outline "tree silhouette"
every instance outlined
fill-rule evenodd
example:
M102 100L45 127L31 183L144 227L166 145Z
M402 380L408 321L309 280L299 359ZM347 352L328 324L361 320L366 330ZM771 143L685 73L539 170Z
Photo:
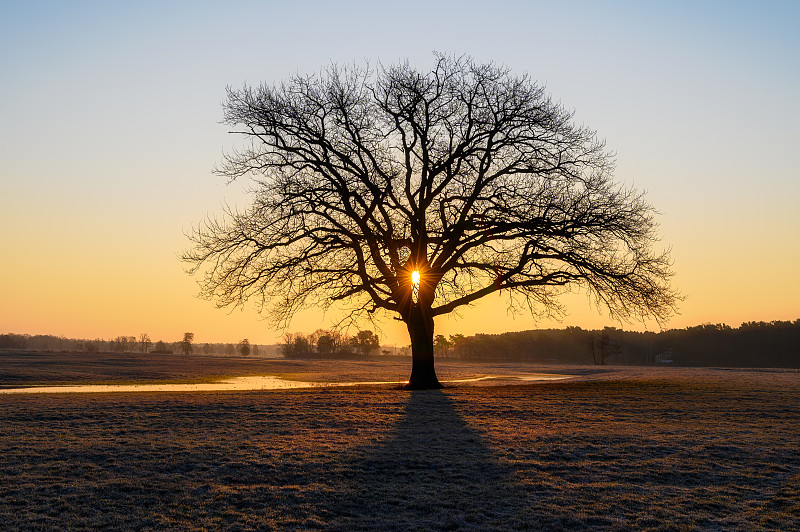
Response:
M609 327L605 327L601 332L597 333L593 332L589 332L586 339L593 361L594 365L605 365L611 356L617 355L621 352L619 346L609 333L616 331L616 329Z
M434 318L500 290L508 294L511 308L523 307L536 314L561 312L555 296L573 286L582 286L615 317L664 319L671 313L678 296L669 286L670 262L667 253L652 250L657 239L654 212L639 193L612 182L613 159L592 130L572 123L573 114L551 99L538 83L494 64L480 64L467 57L436 55L433 69L424 73L406 63L385 67L331 67L318 75L296 76L282 84L228 89L224 122L250 141L245 147L227 154L217 173L230 179L253 177L252 204L244 210L227 209L223 218L210 218L190 235L194 246L184 254L190 273L202 272L202 293L220 306L239 305L250 299L282 326L299 310L312 305L323 308L342 303L349 319L372 318L377 311L396 316L407 324L412 348L411 388L439 387L434 368Z
M374 332L367 330L361 330L351 340L354 349L360 354L364 356L368 356L378 351L380 347L380 341L378 336Z
M439 356L447 356L449 348L452 346L451 342L443 335L436 335L434 338L434 347Z
M151 339L147 333L141 333L139 337L139 344L141 353L146 353L149 349L152 344Z
M160 341L157 341L152 352L152 353L159 354L171 354L172 352L168 347L163 341L159 340Z
M179 343L182 354L186 355L190 355L193 351L193 347L192 343L194 339L194 333L190 332L184 332L183 340Z
M243 339L239 344L239 351L240 355L244 357L248 357L249 356L251 352L251 348L250 343L248 339Z

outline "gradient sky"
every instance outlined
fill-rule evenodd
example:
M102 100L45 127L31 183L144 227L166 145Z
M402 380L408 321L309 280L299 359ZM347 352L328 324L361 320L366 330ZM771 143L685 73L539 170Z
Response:
M195 331L196 341L275 343L281 336L250 309L228 311L196 298L197 282L184 273L178 255L188 244L184 234L223 204L247 201L239 184L227 185L210 170L237 141L220 123L226 85L279 81L296 72L311 73L332 62L409 60L418 67L430 66L433 50L471 55L479 61L498 61L545 84L551 94L576 113L576 120L595 129L617 155L617 180L647 191L649 201L659 210L664 246L672 248L678 288L688 297L668 328L705 323L800 319L800 97L800 2L514 2L510 1L302 2L0 2L0 332L107 338L148 332L154 340L177 341L184 331ZM589 305L584 294L563 299L570 313L559 322L506 317L502 299L494 296L453 318L438 318L436 333L488 333L543 327L620 325ZM308 332L329 325L331 318L308 312L296 318L289 330ZM384 343L408 344L402 325L389 320L383 330ZM625 328L656 328L655 324L623 324Z

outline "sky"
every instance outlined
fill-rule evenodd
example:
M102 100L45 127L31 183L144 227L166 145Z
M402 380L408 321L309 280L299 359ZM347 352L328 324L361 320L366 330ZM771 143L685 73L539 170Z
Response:
M186 274L178 256L188 247L187 233L207 216L220 213L224 204L245 205L248 197L241 183L228 184L211 170L240 141L220 124L226 86L279 82L296 73L314 73L329 64L368 60L392 63L405 59L421 69L432 64L432 51L470 55L480 62L493 61L538 80L556 100L575 112L575 121L593 128L616 154L616 180L644 191L658 212L663 247L670 248L676 274L673 283L686 297L667 329L703 324L800 319L800 160L797 155L800 138L800 3L772 1L580 2L451 1L227 2L44 2L0 2L0 333L49 334L91 339L148 333L154 340L175 341L191 330L197 342L277 343L283 335L249 307L223 310L198 297L197 280ZM583 293L563 297L568 314L557 321L508 316L504 298L493 295L455 316L437 318L436 333L465 335L553 327L659 329L656 323L618 323L591 304ZM288 331L309 333L329 326L338 316L308 311L296 316ZM385 344L407 345L403 324L388 319L379 330Z

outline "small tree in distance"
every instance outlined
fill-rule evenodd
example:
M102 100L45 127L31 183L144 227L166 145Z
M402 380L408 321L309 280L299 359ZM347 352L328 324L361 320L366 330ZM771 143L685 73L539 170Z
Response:
M619 345L613 340L610 334L614 329L606 326L600 333L589 332L587 336L587 343L595 365L605 365L611 356L618 355L620 351Z
M248 339L243 339L239 344L239 352L242 357L247 357L250 355L251 351L251 347Z
M658 239L653 210L638 192L613 183L613 159L591 129L572 124L572 114L550 98L539 84L494 64L480 64L467 57L436 55L433 69L422 72L405 63L377 69L333 66L319 75L296 76L281 85L229 89L224 122L250 141L243 149L229 153L217 173L230 180L249 175L255 182L252 205L243 211L228 211L223 219L210 219L192 234L193 248L184 254L191 273L202 272L202 293L220 306L241 305L251 298L279 325L285 325L299 309L344 304L351 320L372 319L376 311L397 317L406 323L411 342L412 368L408 388L439 388L434 366L434 319L500 290L509 295L509 308L522 307L535 315L561 312L555 296L573 286L583 287L615 317L666 319L679 298L668 282L672 274L667 253L652 250Z
M182 354L186 355L190 355L193 351L193 347L192 343L194 338L194 333L190 332L185 332L183 338L183 339L180 343L180 347Z
M439 356L447 356L449 349L452 345L450 341L443 335L437 335L434 339L434 346L436 351Z
M364 356L368 356L377 352L380 346L380 341L378 336L374 332L367 330L361 330L352 339L352 343L355 350L360 354Z
M152 352L152 353L159 354L171 354L172 352L168 347L163 341L159 340L160 341L157 341Z
M141 333L139 337L139 345L141 353L146 353L150 348L152 344L150 337L147 333Z

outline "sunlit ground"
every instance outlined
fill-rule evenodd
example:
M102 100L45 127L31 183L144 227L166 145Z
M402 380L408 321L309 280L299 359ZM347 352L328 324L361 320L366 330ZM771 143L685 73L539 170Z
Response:
M309 382L316 385L382 383L388 384L405 382L410 372L410 360L364 361L334 360L291 360L260 358L220 357L141 354L104 354L20 352L0 354L0 390L36 386L65 386L94 384L117 385L207 384L249 377L269 376L293 383L286 386L306 386ZM482 380L488 377L499 379L506 377L518 380L523 376L557 377L559 366L548 369L546 373L538 374L542 366L453 362L443 358L437 364L437 371L441 380ZM576 374L586 373L586 367L581 367Z
M44 394L0 396L0 521L5 529L101 528L172 529L438 529L747 529L791 530L800 528L800 378L797 371L633 368L561 368L561 372L579 375L574 380L510 385L476 384L454 385L442 391L408 392L386 385L243 392ZM283 378L333 382L335 376L352 380L387 380L407 364L283 362ZM66 379L37 364L26 377L23 364L0 362L0 384L110 382L111 361L80 365L71 361L83 380ZM126 376L113 382L140 382L147 366L148 379L199 380L222 374L216 361L197 360L193 369L182 369L174 358L168 371L124 357L119 360ZM490 371L478 365L442 363L442 378L474 377ZM496 365L492 372L520 373L521 366ZM261 363L250 361L242 365L257 374ZM554 368L528 367L529 372L554 372Z
M289 389L392 385L404 385L409 381L345 381L323 382L290 380L272 376L245 376L223 379L207 383L122 384L55 386L38 386L0 389L0 394L65 393L119 393L142 392L177 392L244 391L285 390ZM494 381L496 383L546 381L570 379L569 375L530 373L515 375L488 375L458 379L442 380L442 384L465 384Z

